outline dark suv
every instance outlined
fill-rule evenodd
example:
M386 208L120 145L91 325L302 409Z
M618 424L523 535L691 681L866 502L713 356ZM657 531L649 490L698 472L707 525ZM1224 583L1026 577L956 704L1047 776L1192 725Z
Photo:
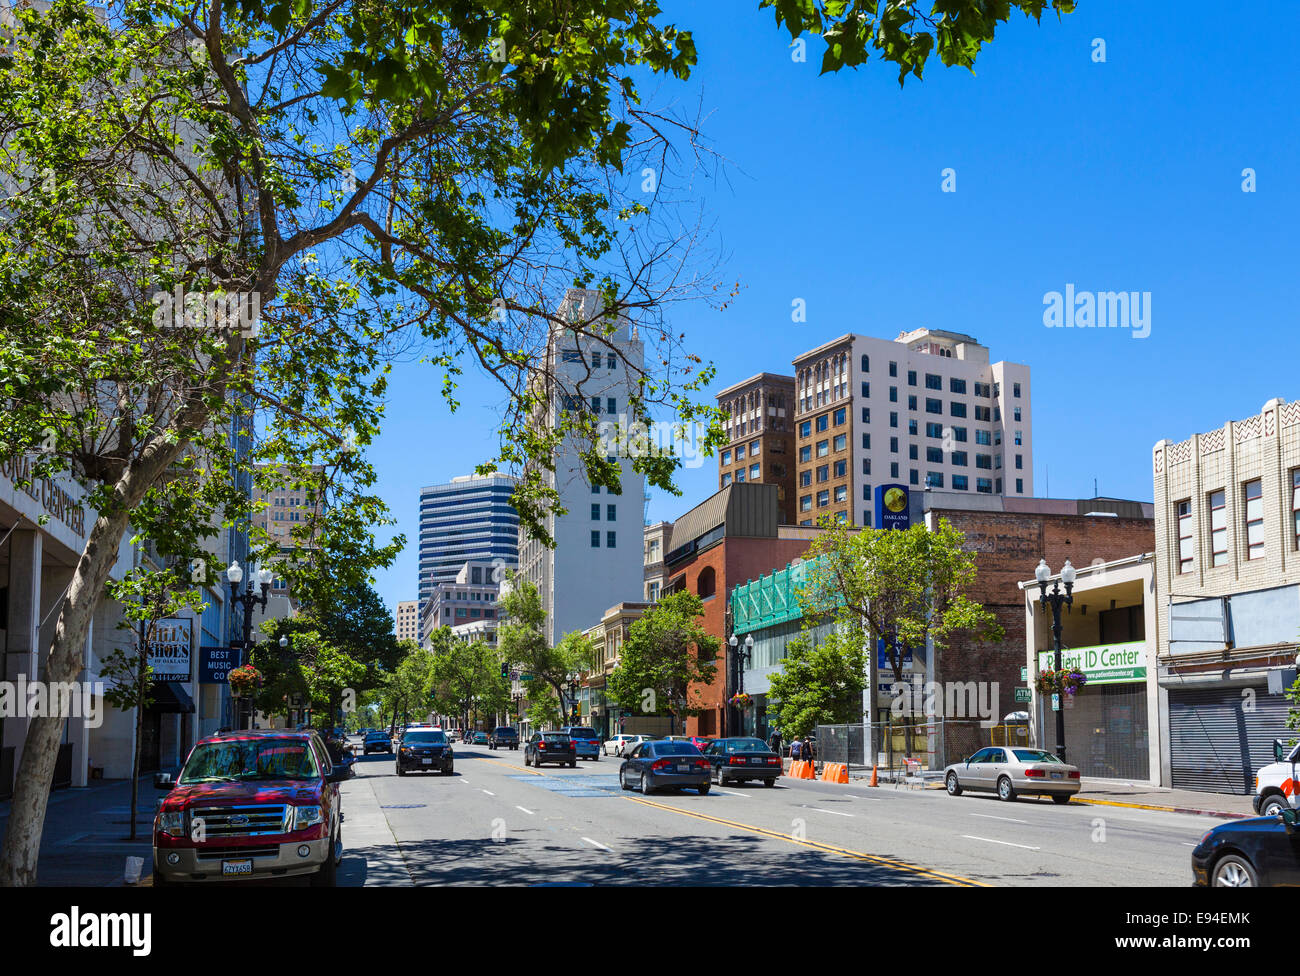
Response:
M572 739L564 732L534 732L524 749L525 766L532 765L539 767L543 763L567 764L571 769L577 765L576 746Z
M491 735L489 743L491 749L495 750L507 746L511 749L519 749L519 738L517 730L512 727L503 727L495 728Z
M440 771L444 775L452 775L454 758L451 744L443 731L428 729L410 729L405 732L399 744L396 757L396 774L402 776L411 771L426 772Z
M342 852L339 781L347 776L348 768L333 764L323 741L315 731L259 730L229 732L206 737L197 742L174 783L169 774L158 774L154 785L168 792L160 804L153 831L153 881L155 886L178 882L263 878L310 874L313 884L333 886Z
M391 739L388 733L383 731L373 731L366 734L363 746L363 755L369 755L372 751L392 753L393 749Z

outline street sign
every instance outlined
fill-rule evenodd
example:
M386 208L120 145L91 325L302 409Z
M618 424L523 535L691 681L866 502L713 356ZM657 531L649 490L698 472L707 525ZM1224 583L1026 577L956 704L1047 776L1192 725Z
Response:
M510 671L510 678L512 681L516 681L520 680L520 673L517 671Z
M1017 703L1027 703L1031 701L1031 690L1028 688L1016 688L1014 691L1013 701Z
M528 673L524 673L520 675L519 680L524 681L529 681L533 680L534 676Z
M1052 711L1060 711L1060 698L1059 694L1052 694Z
M1027 666L1022 666L1020 670L1020 681L1027 681L1028 676L1027 674L1028 670Z

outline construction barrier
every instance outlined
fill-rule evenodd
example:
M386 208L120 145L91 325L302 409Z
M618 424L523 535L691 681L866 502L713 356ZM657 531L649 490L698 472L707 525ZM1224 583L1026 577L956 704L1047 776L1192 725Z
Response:
M849 782L847 763L824 763L821 776L822 781L844 784Z
M814 779L815 775L813 769L813 763L806 761L792 761L789 774L790 778L805 779Z

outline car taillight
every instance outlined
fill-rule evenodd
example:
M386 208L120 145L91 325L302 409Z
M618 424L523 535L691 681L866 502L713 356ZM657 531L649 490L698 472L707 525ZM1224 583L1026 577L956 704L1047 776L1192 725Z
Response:
M1045 774L1043 770L1032 769L1028 769L1024 771L1025 778L1044 778Z
M537 744L537 748L544 751L546 749L546 745L544 742L540 742Z
M778 765L780 762L779 758L774 757L767 759L767 765Z
M651 764L651 770L660 770L669 768L672 763L668 760L659 760Z
M1080 779L1081 775L1079 771L1072 771L1067 775L1072 779Z
M745 765L746 761L744 757L739 757L733 756L728 761L729 765Z

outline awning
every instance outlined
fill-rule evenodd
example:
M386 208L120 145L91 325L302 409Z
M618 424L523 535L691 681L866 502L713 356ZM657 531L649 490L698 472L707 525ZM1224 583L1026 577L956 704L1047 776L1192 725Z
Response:
M148 710L163 713L195 713L195 704L181 682L173 681L155 681L151 693L154 701Z

